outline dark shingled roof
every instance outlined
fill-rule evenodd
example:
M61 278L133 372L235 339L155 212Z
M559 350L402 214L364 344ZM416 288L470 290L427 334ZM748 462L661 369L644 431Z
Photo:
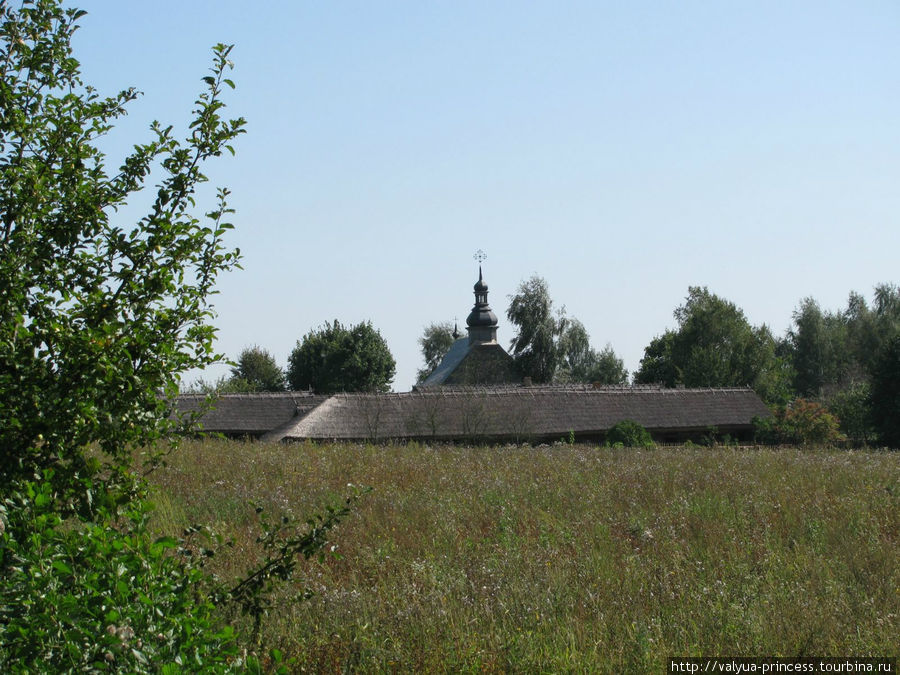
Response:
M517 386L489 388L447 388L392 394L342 394L333 396L300 419L285 425L281 431L284 440L476 439L483 440L511 439L523 441L562 437L571 431L580 437L600 437L617 422L628 419L638 422L659 437L669 434L684 436L715 427L722 433L739 433L751 430L753 417L770 415L768 409L751 389L668 389L657 387L627 387L611 388L538 386L532 387Z
M470 343L465 339L459 339L453 346L437 369L423 382L415 387L416 390L430 388L452 386L485 387L512 386L521 381L513 360L497 342Z
M440 385L447 379L469 353L469 341L468 337L465 337L456 339L436 369L421 383L420 387L428 387Z
M271 393L222 394L212 400L209 410L200 417L200 429L204 431L235 436L262 436L289 423L293 422L305 415L328 398L328 396L317 396L302 392L279 392ZM178 397L175 408L180 413L191 413L204 409L208 398L204 395L183 395Z

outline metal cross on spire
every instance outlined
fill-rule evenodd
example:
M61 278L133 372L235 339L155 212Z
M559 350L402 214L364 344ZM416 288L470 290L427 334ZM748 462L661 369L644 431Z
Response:
M487 256L483 250L478 249L473 257L479 264L485 260Z

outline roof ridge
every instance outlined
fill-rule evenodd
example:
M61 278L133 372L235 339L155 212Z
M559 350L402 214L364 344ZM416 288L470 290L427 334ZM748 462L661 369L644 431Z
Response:
M295 402L310 402L316 399L324 401L330 398L367 398L371 397L396 398L411 396L462 396L468 394L490 395L495 394L516 394L561 393L568 394L581 393L592 394L615 393L660 393L669 394L711 392L715 393L736 392L754 392L751 386L706 387L666 387L654 384L624 385L561 384L533 385L511 384L504 385L469 386L463 385L445 385L436 387L418 388L402 392L341 392L333 394L320 394L302 391L268 392L243 392L212 394L179 394L176 399L185 400L205 400L209 398L231 400L289 399Z
M572 395L636 394L647 395L651 394L674 395L682 394L755 393L751 387L709 387L673 388L642 385L632 386L628 385L596 387L590 385L580 386L558 385L534 386L446 386L430 388L419 388L403 392L344 392L333 394L330 398L349 400L374 399L393 400L415 397L428 397L459 398L469 396L501 396L508 395L519 396L545 394L558 394L568 397Z

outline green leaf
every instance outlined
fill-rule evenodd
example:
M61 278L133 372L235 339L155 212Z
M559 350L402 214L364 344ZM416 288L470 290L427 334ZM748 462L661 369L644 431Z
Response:
M52 563L52 567L58 571L66 575L72 575L73 573L71 568L67 564L60 560L56 560Z

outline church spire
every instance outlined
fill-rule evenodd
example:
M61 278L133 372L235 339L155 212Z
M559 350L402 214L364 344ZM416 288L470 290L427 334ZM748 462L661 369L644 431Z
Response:
M484 282L481 262L487 257L480 249L475 256L479 263L479 277L473 288L475 299L475 303L466 321L470 344L479 343L497 343L497 318L488 304L488 285Z

